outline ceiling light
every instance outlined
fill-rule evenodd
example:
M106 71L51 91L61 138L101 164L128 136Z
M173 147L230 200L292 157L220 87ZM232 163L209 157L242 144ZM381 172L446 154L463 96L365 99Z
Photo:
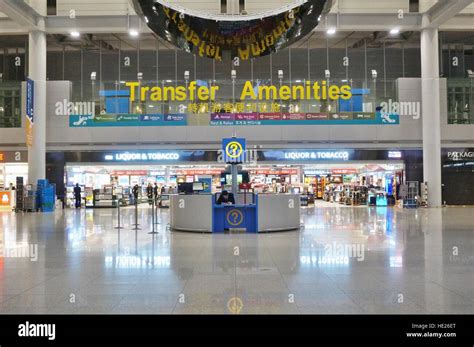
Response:
M330 28L327 30L327 34L332 35L334 35L336 33L336 29L334 28Z
M74 31L70 33L71 36L75 38L76 38L80 37L80 33L76 31Z
M133 37L137 37L139 36L139 32L136 30L130 30L129 33L129 35Z
M390 32L391 35L396 35L400 33L400 30L397 28L393 28L395 29L391 29Z

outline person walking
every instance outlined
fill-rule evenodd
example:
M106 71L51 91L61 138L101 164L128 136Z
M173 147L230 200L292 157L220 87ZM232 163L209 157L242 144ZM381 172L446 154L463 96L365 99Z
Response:
M77 208L81 208L81 189L79 185L80 184L76 184L76 186L74 188L75 206Z

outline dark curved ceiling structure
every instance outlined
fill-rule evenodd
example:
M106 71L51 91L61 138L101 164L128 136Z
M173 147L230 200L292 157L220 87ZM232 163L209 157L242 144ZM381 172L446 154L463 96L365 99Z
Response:
M165 5L156 0L133 0L135 10L145 21L150 29L166 41L187 52L220 61L237 57L242 60L247 60L264 56L278 51L296 42L312 31L318 25L322 15L329 11L333 0L309 0L292 8L288 8L281 12L260 17L256 16L199 16L183 9L173 8L169 5Z

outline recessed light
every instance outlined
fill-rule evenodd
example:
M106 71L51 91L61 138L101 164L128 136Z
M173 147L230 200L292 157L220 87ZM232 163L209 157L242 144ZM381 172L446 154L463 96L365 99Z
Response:
M70 33L71 36L75 38L76 38L80 37L80 33L76 31L74 31Z
M133 37L137 37L139 36L139 32L136 30L130 30L129 33L129 35Z
M392 29L390 30L390 34L395 35L399 34L400 32L401 31L397 28Z
M332 35L336 33L336 29L334 28L330 28L327 30L327 34Z

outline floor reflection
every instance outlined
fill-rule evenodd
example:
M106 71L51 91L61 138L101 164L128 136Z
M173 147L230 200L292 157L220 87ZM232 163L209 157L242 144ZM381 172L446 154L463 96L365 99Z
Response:
M474 313L474 240L473 236L474 208L404 210L393 208L310 207L302 210L302 227L301 231L266 234L235 234L215 235L172 232L168 230L169 210L159 210L158 234L150 235L152 219L150 208L143 206L137 213L141 230L132 230L135 214L133 209L122 209L122 229L117 231L117 211L108 209L58 211L52 214L24 214L0 213L0 242L3 252L0 264L0 313L406 313ZM38 259L16 255L25 246L37 246Z

